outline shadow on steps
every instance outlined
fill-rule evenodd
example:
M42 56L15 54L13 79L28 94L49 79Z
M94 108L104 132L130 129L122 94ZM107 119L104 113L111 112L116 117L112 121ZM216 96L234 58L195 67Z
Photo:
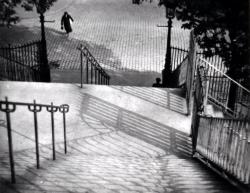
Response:
M82 120L87 115L96 119L115 128L120 131L139 139L164 150L167 152L171 152L179 155L186 156L192 156L192 143L190 138L187 133L181 132L175 129L163 124L157 122L151 119L142 116L138 114L124 109L100 99L90 95L86 94L82 105L80 106L84 107L82 110Z

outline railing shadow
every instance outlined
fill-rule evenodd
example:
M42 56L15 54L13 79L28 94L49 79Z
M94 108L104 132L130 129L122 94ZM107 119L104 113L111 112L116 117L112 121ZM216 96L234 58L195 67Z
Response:
M118 130L135 137L140 139L150 144L160 148L166 151L170 151L180 155L191 156L192 154L191 138L187 134L170 127L157 122L149 118L144 117L138 114L124 109L100 99L90 95L86 94L82 106L86 108L84 108L82 114L86 114L95 118L103 122L112 126Z
M159 88L152 88L140 87L142 88L130 86L123 87L113 86L112 88L123 92L128 94L139 98L154 104L182 114L187 114L186 101L184 93L184 91L180 90L163 89Z

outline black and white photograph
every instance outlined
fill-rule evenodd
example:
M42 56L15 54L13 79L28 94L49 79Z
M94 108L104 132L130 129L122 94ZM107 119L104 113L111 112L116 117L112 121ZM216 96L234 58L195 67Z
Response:
M250 193L250 0L84 0L0 0L0 193Z

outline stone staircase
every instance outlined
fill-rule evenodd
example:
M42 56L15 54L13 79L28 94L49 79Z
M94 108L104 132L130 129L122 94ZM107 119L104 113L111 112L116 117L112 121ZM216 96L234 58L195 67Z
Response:
M68 154L63 155L63 143L58 132L62 129L59 123L59 117L55 116L57 160L52 161L51 143L48 119L43 115L38 115L43 121L39 128L40 135L41 169L36 169L35 153L32 122L24 119L31 116L26 109L17 110L17 115L13 114L14 156L16 167L17 184L10 184L10 175L6 142L4 119L2 112L0 116L1 121L0 138L0 192L73 192L93 193L106 192L163 192L226 192L240 192L234 187L200 163L191 157L191 142L190 135L191 117L186 115L186 102L182 90L124 86L112 86L84 85L82 89L77 85L70 84L9 82L0 82L1 91L0 96L8 96L10 100L16 100L31 101L35 98L37 102L50 101L56 101L70 104L70 112L67 118ZM48 128L43 128L44 124Z

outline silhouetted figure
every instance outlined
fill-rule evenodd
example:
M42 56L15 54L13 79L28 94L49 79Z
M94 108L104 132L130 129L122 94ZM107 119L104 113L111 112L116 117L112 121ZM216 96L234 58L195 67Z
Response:
M153 84L152 87L162 87L162 85L161 82L160 84L161 80L160 78L156 78L156 83Z
M62 31L64 28L66 32L68 35L71 31L72 33L71 23L70 25L70 20L73 22L74 21L72 17L66 12L65 11L63 17L62 15L61 23L61 27Z

